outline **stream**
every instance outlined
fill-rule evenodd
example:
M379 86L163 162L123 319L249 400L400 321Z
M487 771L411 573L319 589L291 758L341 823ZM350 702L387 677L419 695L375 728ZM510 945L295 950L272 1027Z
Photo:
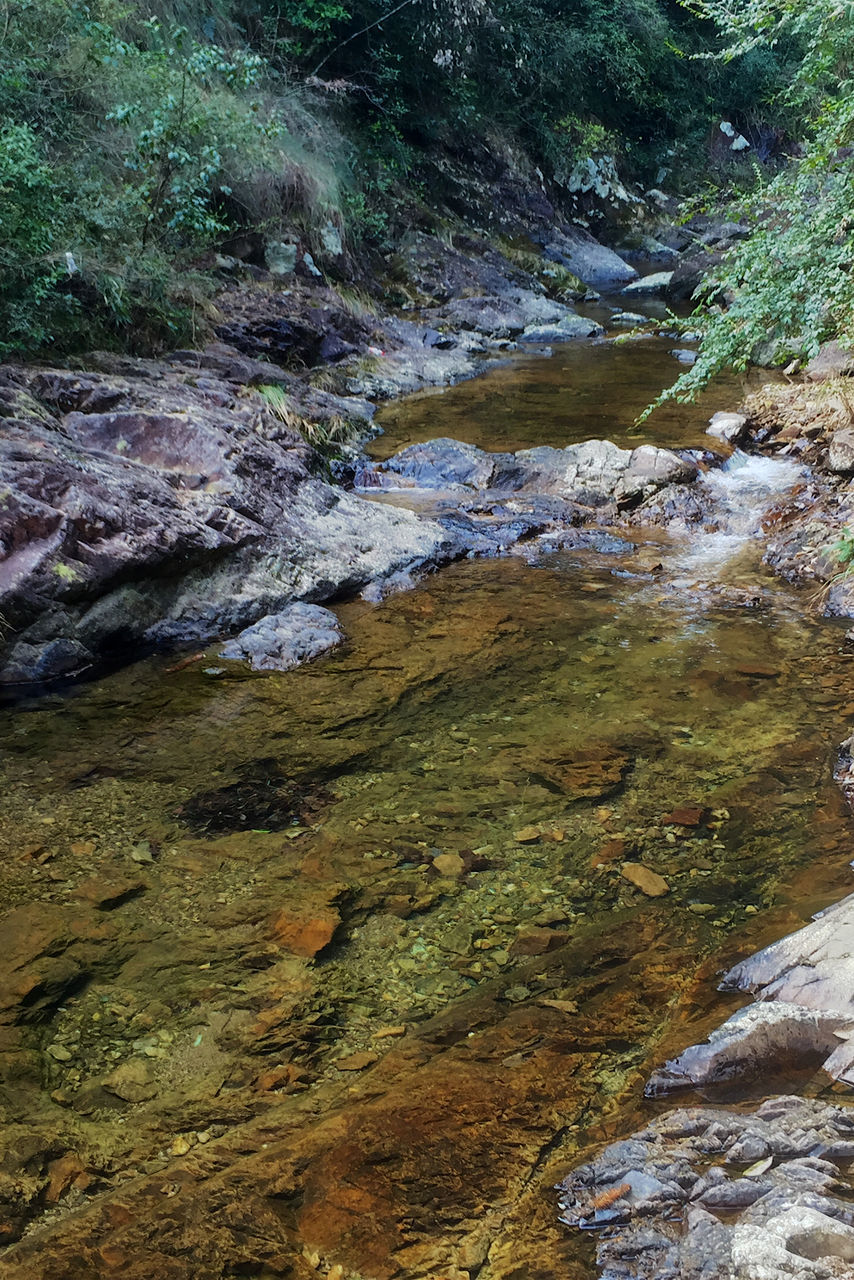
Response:
M0 727L2 883L7 976L0 1008L0 1097L9 1147L0 1171L1 1231L11 1277L218 1276L528 1280L593 1277L592 1244L559 1224L554 1184L573 1162L662 1109L641 1096L649 1071L744 1001L716 993L715 974L850 890L851 822L831 773L854 714L846 620L819 619L808 596L761 568L760 518L801 478L795 463L736 455L700 481L715 496L715 527L691 535L637 527L604 530L574 550L528 542L503 559L462 561L379 604L355 599L335 606L349 639L332 655L287 674L256 677L157 656L88 684L18 703ZM601 437L636 444L635 413L679 371L668 339L573 345L547 361L536 353L455 388L388 407L374 457L440 434L503 450ZM715 408L735 408L743 390L727 381L694 407L672 406L647 422L641 438L660 445L710 447L702 430ZM764 1090L824 1088L781 1066Z

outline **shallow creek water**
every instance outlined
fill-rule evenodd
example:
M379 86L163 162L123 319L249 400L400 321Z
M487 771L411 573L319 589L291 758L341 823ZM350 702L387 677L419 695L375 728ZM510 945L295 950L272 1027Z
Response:
M722 530L687 541L637 529L585 552L526 550L504 560L461 563L378 605L355 600L338 606L349 642L330 657L284 676L252 677L154 658L67 694L35 699L6 714L1 732L2 891L16 999L1 1003L2 1102L10 1148L32 1156L0 1185L7 1209L10 1275L129 1275L538 1278L593 1275L589 1246L559 1229L551 1185L584 1145L627 1130L648 1112L639 1087L655 1061L701 1034L735 1004L714 992L714 972L848 891L852 827L831 777L835 750L854 716L854 691L840 624L812 617L807 599L763 574L752 532L761 506L798 477L785 464L741 461L709 480L728 515ZM480 383L422 401L459 437ZM665 877L668 893L648 898L622 871L637 862ZM550 383L573 359L533 362L516 376ZM627 378L649 354L638 343L622 350ZM732 602L725 588L755 588L757 607ZM194 1252L194 1272L176 1265L179 1236Z
M491 451L512 451L544 445L565 445L595 438L606 438L628 449L647 442L669 447L714 447L717 443L704 433L712 412L735 408L748 391L780 376L768 370L754 370L743 376L721 375L694 405L664 404L639 428L634 421L683 368L670 352L692 347L680 339L657 336L615 339L613 335L597 341L565 344L548 359L538 352L516 355L482 377L461 384L450 393L434 389L395 402L382 409L376 418L384 433L368 444L369 454L381 461L408 445L440 436L462 439ZM606 319L605 313L598 307L593 318Z

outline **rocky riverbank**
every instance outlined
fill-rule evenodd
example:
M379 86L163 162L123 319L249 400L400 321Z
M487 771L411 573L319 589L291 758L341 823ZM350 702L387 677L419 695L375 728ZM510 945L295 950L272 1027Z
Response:
M536 496L531 481L511 483L536 504L487 518L469 508L441 521L362 499L346 483L358 468L358 444L370 435L376 401L469 376L511 351L600 336L602 325L577 310L583 297L644 284L626 259L536 204L504 223L529 249L464 230L446 240L417 231L405 238L375 290L383 302L330 285L298 244L284 262L269 254L266 270L223 257L216 341L197 351L177 351L159 361L95 354L79 369L0 365L0 555L0 614L3 625L0 683L23 686L89 673L148 649L207 645L297 603L323 601L397 582L466 554L494 551L537 531L580 522L589 494L550 475ZM672 226L656 192L646 211L647 224L664 240L646 237L640 258L675 268L653 279L653 293L680 283L688 267L732 232L702 219L687 230ZM624 507L642 496L635 479L653 463L639 451L629 470L635 478L606 495ZM627 293L624 307L610 307L618 327L636 304ZM659 487L663 478L649 474L642 483Z

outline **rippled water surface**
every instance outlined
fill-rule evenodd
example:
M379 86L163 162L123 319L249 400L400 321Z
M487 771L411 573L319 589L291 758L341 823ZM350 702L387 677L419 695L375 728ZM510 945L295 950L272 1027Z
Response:
M476 1253L477 1223L503 1203L489 1276L514 1276L502 1252L587 1274L555 1228L548 1171L629 1108L641 1107L639 1084L655 1058L727 1006L713 993L716 966L797 922L845 889L851 827L831 778L834 751L854 712L851 666L838 625L810 617L805 600L763 574L750 539L751 522L728 522L723 545L634 530L602 551L543 552L454 566L378 606L355 600L338 607L349 641L339 652L293 673L253 678L204 658L181 669L156 658L64 695L33 700L6 714L0 733L4 907L41 903L81 939L77 976L33 997L1 1047L16 1056L2 1096L14 1133L47 1136L103 1170L91 1192L75 1191L77 1205L123 1171L155 1174L188 1151L210 1151L246 1128L242 1151L261 1146L257 1116L299 1129L308 1113L342 1116L301 1167L299 1239L363 1275L434 1275ZM467 430L472 405L494 394L502 446L524 442L532 405L540 440L565 439L556 362L537 359L441 397L423 399L424 432L484 439L482 422ZM650 345L586 351L628 382L650 380ZM738 517L754 492L731 472L717 483ZM634 863L663 878L663 896L649 898L632 881ZM375 1199L358 1229L347 1198L354 1186ZM759 465L757 484L786 487ZM141 1083L115 1091L120 1069ZM405 1125L383 1119L411 1105ZM590 434L610 434L601 415Z

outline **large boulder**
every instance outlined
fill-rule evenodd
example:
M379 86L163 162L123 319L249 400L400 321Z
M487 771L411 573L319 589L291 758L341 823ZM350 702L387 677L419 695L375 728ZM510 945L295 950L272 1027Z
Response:
M810 380L818 382L837 377L849 377L854 376L854 351L842 347L839 342L834 340L823 345L816 356L810 361L805 370L806 377Z
M734 444L741 440L747 432L748 420L746 415L733 412L718 412L713 415L707 428L706 433L718 439Z
M603 332L602 326L595 321L569 312L556 323L529 326L521 334L518 340L523 343L560 343L597 336Z
M599 288L624 283L637 277L637 271L615 252L600 243L580 228L561 232L555 231L549 241L543 246L544 257L565 267L587 284Z
M302 439L255 396L240 394L222 377L172 365L122 359L120 373L78 376L59 371L4 368L2 384L10 413L0 419L0 467L5 500L0 506L0 610L7 629L5 654L0 657L0 683L42 681L76 674L110 652L128 652L128 645L198 644L243 627L297 599L357 590L380 577L448 557L453 542L437 524L406 511L370 503L333 487L309 472L310 453ZM345 401L328 396L317 417L347 410Z
M640 278L623 287L621 293L628 296L645 295L664 295L671 283L674 274L671 270L649 274Z

